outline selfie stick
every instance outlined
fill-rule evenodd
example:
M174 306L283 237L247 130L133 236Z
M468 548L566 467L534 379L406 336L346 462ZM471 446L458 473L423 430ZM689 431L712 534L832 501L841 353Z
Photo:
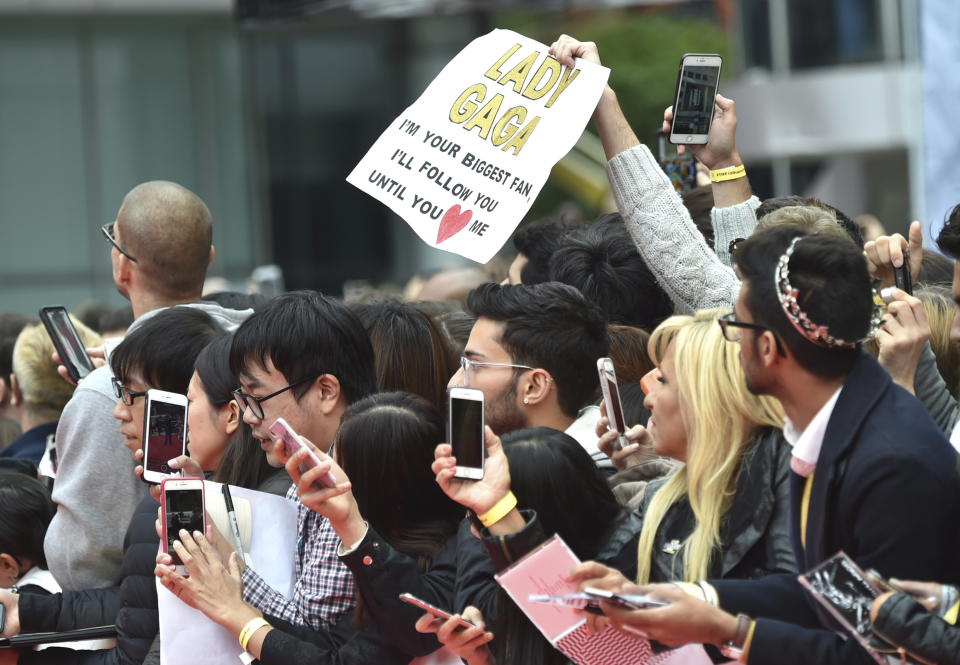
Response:
M228 485L225 482L222 486L222 492L226 507L232 535L234 539L235 549L238 555L242 557L246 560L246 556L244 552L238 524L230 490Z

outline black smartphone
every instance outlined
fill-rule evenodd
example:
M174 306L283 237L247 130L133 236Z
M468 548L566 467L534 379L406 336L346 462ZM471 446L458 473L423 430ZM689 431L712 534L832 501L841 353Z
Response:
M5 617L6 611L4 605L0 604L0 633L2 633L5 628Z
M455 477L477 480L483 478L483 468L485 457L484 416L484 395L482 391L468 388L448 388L448 399L447 438L457 462L455 469Z
M669 142L676 144L706 144L714 113L716 93L718 89L722 57L717 54L684 54L681 61L673 107L673 118Z
M903 249L903 263L900 268L895 268L895 287L912 296L912 278L910 270L910 260L908 250Z
M64 306L50 306L41 308L39 315L71 379L76 382L85 377L95 369L94 365L88 354Z

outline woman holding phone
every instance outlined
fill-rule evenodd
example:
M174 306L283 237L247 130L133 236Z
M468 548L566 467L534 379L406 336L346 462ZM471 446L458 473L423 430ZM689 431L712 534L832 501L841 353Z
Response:
M328 630L317 631L266 615L242 601L239 571L233 555L226 562L204 538L190 538L174 546L185 561L189 577L178 575L169 564L168 555L158 554L156 572L162 583L184 601L244 640L243 647L263 664L335 663L401 665L422 654L403 649L391 631L397 618L379 604L385 597L415 618L420 612L399 602L398 595L406 591L433 601L432 590L452 589L456 575L457 526L463 515L462 509L443 495L429 470L433 451L443 436L443 420L439 410L420 396L397 392L372 395L353 404L344 412L334 448L340 464L311 445L321 464L302 474L298 468L308 452L304 449L287 460L286 469L297 483L302 503L327 517L341 539L340 557L369 573L356 579L360 595L356 609ZM338 480L337 487L319 489L312 484L331 470ZM379 585L378 593L371 593L371 585ZM432 639L430 652L440 646ZM391 621L377 621L387 615Z
M594 557L609 574L643 582L683 581L713 577L756 577L775 572L796 572L789 536L789 449L778 428L783 422L782 408L773 398L755 396L746 389L737 346L727 342L717 320L720 311L706 311L693 316L675 316L663 322L650 337L650 352L658 367L645 379L646 405L652 414L649 429L633 428L627 435L630 440L648 439L656 453L682 463L676 473L648 484L638 505L608 545L621 542L630 555L626 564L622 553L618 558ZM448 447L439 447L434 465L439 481L451 497L476 511L488 510L512 490L522 506L525 501L507 444L508 469L497 471L502 464L492 452L482 481L470 485L452 479L453 458ZM518 662L509 633L512 624L493 617L495 639L489 651L481 647L490 636L452 632L453 624L428 625L424 616L423 630L440 630L440 640L474 665L487 662L502 663ZM538 523L541 516L513 509L483 534L498 539L504 545L490 548L491 556L510 551L515 559L561 528ZM612 438L602 420L597 433ZM524 543L513 552L510 542ZM480 618L475 608L466 616ZM485 616L490 608L480 608Z

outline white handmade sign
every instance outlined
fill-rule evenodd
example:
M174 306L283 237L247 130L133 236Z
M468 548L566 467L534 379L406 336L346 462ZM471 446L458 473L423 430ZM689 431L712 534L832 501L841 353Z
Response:
M498 29L471 42L445 67L414 104L407 108L387 129L349 175L347 181L389 206L429 245L485 264L506 243L545 183L554 164L572 148L592 114L607 81L609 69L579 59L572 70L548 55L547 46L511 31Z

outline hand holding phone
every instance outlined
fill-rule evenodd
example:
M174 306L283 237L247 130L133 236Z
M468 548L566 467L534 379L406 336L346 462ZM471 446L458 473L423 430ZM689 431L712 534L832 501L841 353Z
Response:
M450 612L438 608L408 593L403 593L399 595L399 599L404 602L424 610L439 619L445 621L451 619L454 615ZM461 617L458 617L457 621L458 625L457 632L469 628L476 627L475 623Z
M287 422L281 417L276 420L268 430L271 436L283 445L285 455L288 459L301 449L307 449L307 458L298 466L301 474L321 464L320 458L302 442L299 436ZM314 482L314 486L320 489L336 487L337 481L333 473L328 471L320 480Z
M177 572L186 575L186 570L173 545L174 541L179 540L180 530L185 530L192 535L196 531L206 533L204 482L201 478L165 478L161 484L161 519L162 533L161 542L164 552L170 556Z
M145 398L144 414L143 451L144 461L142 478L146 483L161 484L166 478L179 476L179 472L169 466L170 460L186 454L186 444L188 403L186 395L152 389L147 391Z
M73 383L77 383L96 368L69 316L65 307L61 306L49 306L41 309L39 315L55 347L60 360Z
M670 137L670 143L685 145L705 145L708 141L708 136L713 119L716 95L718 88L722 58L717 54L684 54L681 60L674 100Z
M630 444L623 436L627 429L613 363L609 357L604 357L597 360L597 368L607 416L609 422L608 429L616 431L619 435L614 443L614 449L618 451Z

